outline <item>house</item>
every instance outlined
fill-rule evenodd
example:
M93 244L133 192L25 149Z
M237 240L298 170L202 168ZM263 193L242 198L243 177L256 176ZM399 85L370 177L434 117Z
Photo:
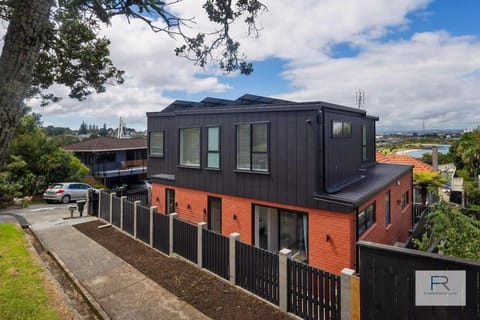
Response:
M64 149L73 152L90 170L91 177L89 182L93 184L96 182L101 183L110 189L113 186L137 181L146 178L147 166L147 138L120 139L109 137L100 137L75 143L64 147Z
M208 228L225 235L238 232L242 241L272 251L288 248L293 251L293 258L337 274L345 267L355 268L357 264L356 242L360 239L388 244L406 241L411 227L412 166L378 163L375 159L375 124L378 118L367 115L365 111L322 102L295 102L250 95L245 95L235 100L207 98L199 102L175 101L160 112L148 112L149 165L148 174L152 180L152 203L165 213L177 212L180 218L194 223L207 222Z

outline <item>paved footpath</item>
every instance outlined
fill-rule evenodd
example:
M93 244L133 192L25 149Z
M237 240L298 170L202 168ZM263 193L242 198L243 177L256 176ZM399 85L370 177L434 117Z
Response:
M4 215L6 212L16 214L25 218L30 225L31 229L45 248L52 254L79 286L99 312L104 319L210 319L202 313L166 290L118 257L74 228L72 225L96 219L92 217L87 217L68 219L62 219L70 216L65 206L59 206L53 209L31 208L33 209L13 210L0 212L0 221L11 221L11 216Z

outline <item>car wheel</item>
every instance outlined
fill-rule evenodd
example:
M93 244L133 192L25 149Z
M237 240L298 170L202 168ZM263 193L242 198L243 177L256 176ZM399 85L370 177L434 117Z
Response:
M61 200L62 203L67 204L70 202L70 196L66 195L67 196L64 196Z

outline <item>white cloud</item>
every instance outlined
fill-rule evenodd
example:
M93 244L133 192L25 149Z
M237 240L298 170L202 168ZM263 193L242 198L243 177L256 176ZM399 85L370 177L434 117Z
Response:
M282 58L286 63L282 76L289 84L292 90L280 96L294 101L321 100L353 106L355 102L355 92L359 89L366 91L366 108L369 113L380 116L379 127L404 127L419 128L424 120L427 127L477 126L480 121L480 96L477 92L480 84L480 41L472 36L451 36L447 31L435 30L415 34L409 38L386 41L388 35L411 28L409 19L427 19L433 14L428 7L431 0L304 0L300 1L264 0L269 10L258 18L262 30L259 39L247 38L245 24L239 23L232 26L233 33L241 40L241 48L251 60L261 61L271 57ZM164 34L155 34L143 22L133 21L129 24L118 16L104 33L111 41L111 57L116 66L126 71L124 85L109 87L106 93L92 96L80 103L66 98L54 105L40 109L45 119L73 119L79 124L84 118L115 124L120 116L126 117L127 125L145 126L146 121L145 112L160 110L172 101L166 92L174 91L211 96L231 89L220 77L216 68L204 70L181 58L176 57L173 51L179 44ZM196 19L191 29L183 29L193 34L200 30L214 30L201 6L204 1L186 0L172 7L183 17ZM359 54L348 58L333 58L334 46L340 43L349 43ZM56 87L53 92L66 94L65 89ZM247 76L244 81L252 81Z

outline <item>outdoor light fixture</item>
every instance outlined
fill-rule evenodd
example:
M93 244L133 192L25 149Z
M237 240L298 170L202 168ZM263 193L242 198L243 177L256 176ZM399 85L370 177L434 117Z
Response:
M191 205L189 204L187 204L187 209L191 209Z
M237 216L234 212L233 216L233 220L237 220Z
M206 215L207 211L204 207L203 212L203 214Z
M396 201L398 206L399 205L401 204L401 200L398 200Z
M175 207L178 207L178 203L176 201L175 203Z
M331 238L330 237L328 233L326 236L326 242L329 242Z
M396 183L397 186L400 186L400 180L397 180Z

